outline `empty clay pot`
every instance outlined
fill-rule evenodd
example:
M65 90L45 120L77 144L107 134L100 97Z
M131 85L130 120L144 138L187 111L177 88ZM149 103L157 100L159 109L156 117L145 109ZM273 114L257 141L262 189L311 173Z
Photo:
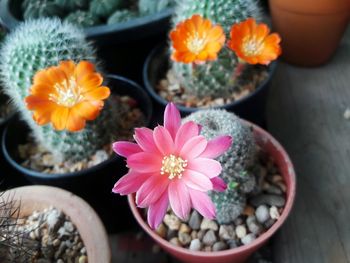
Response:
M303 66L315 66L323 64L329 60L336 50L347 26L350 15L350 0L321 0L317 1L309 0L269 0L271 14L274 30L280 34L282 38L282 56L284 60L292 64Z

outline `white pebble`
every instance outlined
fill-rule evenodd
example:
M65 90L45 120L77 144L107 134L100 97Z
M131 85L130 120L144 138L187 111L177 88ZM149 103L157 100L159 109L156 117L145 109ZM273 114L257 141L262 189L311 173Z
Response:
M277 207L276 206L272 206L269 211L270 217L273 219L278 219L280 216L280 214Z
M237 237L241 239L246 236L247 232L246 227L243 225L238 225L235 230Z

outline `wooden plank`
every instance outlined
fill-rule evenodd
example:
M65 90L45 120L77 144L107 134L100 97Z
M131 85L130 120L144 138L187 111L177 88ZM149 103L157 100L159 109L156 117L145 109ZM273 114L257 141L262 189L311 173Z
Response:
M350 27L337 52L328 65L316 68L299 68L284 63L280 64L271 86L267 113L268 125L270 131L286 148L294 162L297 174L297 196L295 206L289 219L278 235L274 243L275 263L350 263L350 120L345 120L343 114L346 108L350 106Z

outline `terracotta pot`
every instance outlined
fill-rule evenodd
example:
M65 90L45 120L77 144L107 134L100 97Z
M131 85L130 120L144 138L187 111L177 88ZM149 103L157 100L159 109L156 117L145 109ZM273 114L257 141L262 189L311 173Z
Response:
M108 237L104 227L101 221L93 209L82 199L65 190L58 188L46 186L26 186L12 189L5 192L3 197L5 200L9 198L19 202L21 204L19 217L29 216L32 212L36 210L40 211L51 206L60 210L69 216L79 232L82 239L87 250L88 259L89 263L106 263L111 262L111 252Z
M334 53L337 48L348 23L350 14L350 0L321 0L317 1L309 0L269 0L270 8L274 30L280 34L282 38L282 56L287 62L298 65L305 66L315 66L320 65L328 61Z
M259 127L253 124L246 122L253 127L254 135L258 145L269 155L273 158L283 177L286 183L287 189L287 194L286 203L283 212L274 225L250 244L232 249L216 252L211 252L193 251L173 245L171 243L157 235L148 225L142 216L141 210L136 207L135 202L135 195L129 195L128 198L129 204L133 214L140 225L163 249L175 257L185 262L191 263L195 263L199 262L204 263L242 263L246 261L253 252L254 252L267 242L270 237L278 230L285 221L291 211L295 196L296 186L296 179L294 169L289 157L281 145L268 133Z

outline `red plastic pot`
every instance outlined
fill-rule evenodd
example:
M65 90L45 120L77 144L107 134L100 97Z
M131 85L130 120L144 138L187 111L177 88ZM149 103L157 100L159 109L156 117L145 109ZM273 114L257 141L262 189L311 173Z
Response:
M282 146L269 133L257 126L251 123L244 121L253 127L254 135L258 145L269 155L273 158L279 170L285 181L287 188L287 195L285 207L280 217L272 227L250 244L232 249L216 252L211 252L193 251L173 245L171 243L157 235L148 225L142 216L141 210L135 206L135 195L129 195L128 198L129 204L133 214L140 225L163 249L175 257L185 262L192 263L218 263L242 263L246 261L252 253L259 249L263 245L267 242L270 237L280 228L287 218L291 211L295 196L296 188L296 182L295 171L288 155Z

